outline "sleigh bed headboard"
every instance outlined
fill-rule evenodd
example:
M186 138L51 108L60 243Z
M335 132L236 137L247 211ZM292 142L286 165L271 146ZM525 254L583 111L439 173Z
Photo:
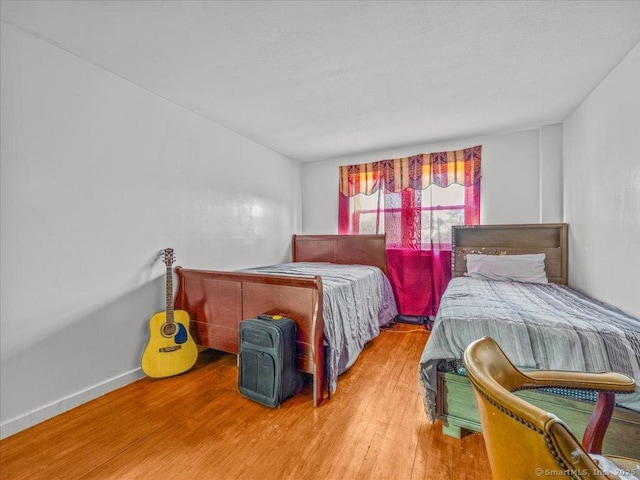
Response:
M452 277L463 276L467 270L466 259L466 254L507 255L545 253L545 269L549 282L567 285L568 276L568 258L567 254L568 232L568 225L564 223L557 224L520 224L496 225L452 226Z
M376 266L387 274L386 239L384 234L379 235L293 235L292 242L292 258L294 262L326 262L342 264L356 264Z

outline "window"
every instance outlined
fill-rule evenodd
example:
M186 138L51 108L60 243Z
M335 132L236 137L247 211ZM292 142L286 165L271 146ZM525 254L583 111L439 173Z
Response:
M340 167L339 200L339 234L366 234L385 233L387 242L388 275L395 293L399 311L402 315L423 316L435 314L439 305L439 299L451 276L451 226L459 224L479 224L481 145L462 150L418 155L404 158Z
M446 188L433 185L422 191L418 192L411 190L406 193L381 195L381 190L372 195L358 194L350 200L350 216L351 232L365 234L385 233L385 225L399 224L397 219L394 223L391 219L395 217L401 218L403 210L414 208L411 204L411 198L416 195L429 196L429 202L420 200L418 209L420 213L420 249L430 249L433 244L438 244L441 248L450 249L451 243L451 226L465 224L465 186L454 184ZM412 243L410 238L401 239L392 243L408 246Z

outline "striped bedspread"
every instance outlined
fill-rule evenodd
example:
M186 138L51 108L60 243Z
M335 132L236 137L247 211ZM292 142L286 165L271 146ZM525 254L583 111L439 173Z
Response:
M398 313L393 293L389 281L379 268L359 265L342 265L318 262L297 262L249 269L245 271L266 274L274 274L300 276L318 276L322 277L323 293L324 338L328 345L326 361L327 365L327 376L332 393L336 390L338 376L352 366L367 342L378 336L380 332L380 326L388 324Z
M614 371L630 375L640 386L640 321L611 306L587 297L563 285L515 283L465 278L454 278L450 282L442 299L432 332L423 352L420 363L420 379L425 389L425 408L428 417L433 421L437 370L448 360L459 360L468 344L484 335L493 337L516 366L523 368L582 371ZM640 392L616 396L616 403L640 412Z

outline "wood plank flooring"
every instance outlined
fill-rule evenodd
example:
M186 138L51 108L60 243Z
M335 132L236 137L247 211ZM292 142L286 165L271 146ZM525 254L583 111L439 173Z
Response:
M459 440L444 436L439 423L432 425L427 422L418 390L418 361L429 334L419 325L396 324L367 345L355 365L339 378L337 392L317 409L312 407L312 392L310 384L278 409L271 409L244 398L237 391L236 356L208 350L202 352L195 368L186 374L166 379L143 379L1 441L0 446L0 478L4 480L49 479L160 479L189 478L209 480L246 479L321 479L325 480L360 479L490 479L490 472L482 436L475 434Z

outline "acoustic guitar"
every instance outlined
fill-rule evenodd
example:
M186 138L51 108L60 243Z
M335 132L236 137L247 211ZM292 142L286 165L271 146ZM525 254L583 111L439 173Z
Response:
M164 262L166 266L166 312L159 312L153 315L149 322L150 335L142 357L141 365L144 372L148 377L159 378L173 376L189 370L196 362L198 355L198 349L189 332L189 314L185 311L180 310L174 311L173 304L172 265L174 261L174 250L168 247L164 252Z

